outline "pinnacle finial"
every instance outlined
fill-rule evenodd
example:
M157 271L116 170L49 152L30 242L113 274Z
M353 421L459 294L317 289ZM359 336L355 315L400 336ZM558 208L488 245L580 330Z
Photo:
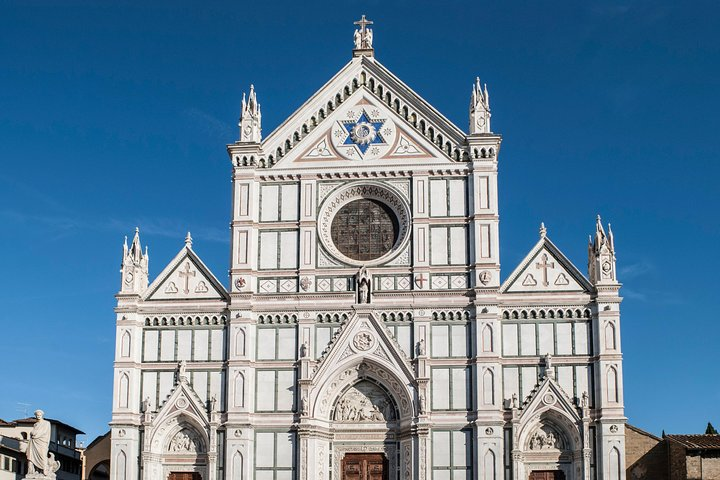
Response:
M373 40L373 31L368 26L373 24L374 22L366 19L366 15L362 15L361 19L353 23L361 28L355 30L353 40L354 42L353 57L362 56L366 56L373 57L373 48L372 44Z
M192 239L191 234L188 230L185 240L185 245L189 248L193 247L192 246Z
M540 235L541 238L545 238L547 234L547 229L544 224L544 222L541 222L539 231Z

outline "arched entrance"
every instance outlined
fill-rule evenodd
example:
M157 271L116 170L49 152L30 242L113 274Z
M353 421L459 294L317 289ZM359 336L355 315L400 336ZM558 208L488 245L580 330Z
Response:
M331 412L333 423L333 449L338 457L336 464L336 478L343 480L384 480L390 477L390 472L397 471L396 460L399 437L399 413L395 400L383 385L372 379L364 378L347 387L338 395ZM358 443L358 439L362 439L362 443Z
M522 461L520 478L527 478L531 480L572 480L582 478L582 450L578 427L571 422L567 417L557 410L549 409L540 414L529 424L525 426L520 437L520 444L522 448Z

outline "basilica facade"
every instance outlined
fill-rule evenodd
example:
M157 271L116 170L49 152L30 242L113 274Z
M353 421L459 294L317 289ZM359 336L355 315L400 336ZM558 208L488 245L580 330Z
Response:
M524 260L510 273L501 272L497 184L501 137L491 130L489 93L478 80L471 85L468 132L454 125L375 58L369 22L363 17L355 34L352 59L280 126L263 138L260 106L253 86L243 101L238 141L228 146L233 181L230 280L221 282L202 261L189 234L175 258L151 282L138 231L123 253L120 291L117 295L111 480L296 480L624 479L624 412L618 283L612 232L597 219L589 244L587 275L577 269L550 239L543 225Z

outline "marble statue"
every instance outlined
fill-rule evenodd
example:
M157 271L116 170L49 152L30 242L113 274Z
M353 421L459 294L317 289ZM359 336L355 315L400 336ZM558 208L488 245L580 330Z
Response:
M359 303L370 303L369 296L369 287L368 283L366 279L362 279L360 282L359 287Z
M41 410L35 410L35 417L37 420L30 433L27 443L26 454L28 462L28 476L50 476L53 465L49 465L48 456L51 428L51 423L44 419L44 412Z

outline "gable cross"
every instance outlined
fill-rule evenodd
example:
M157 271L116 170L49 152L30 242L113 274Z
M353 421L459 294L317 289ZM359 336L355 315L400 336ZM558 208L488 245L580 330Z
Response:
M549 286L548 275L548 268L554 268L555 266L554 262L548 262L548 255L543 253L542 258L542 262L536 263L536 268L543 269L543 286Z
M195 277L196 271L190 271L191 267L189 262L186 262L184 270L179 272L179 275L182 279L183 277L185 278L185 282L184 293L187 294L189 293L189 281L190 277Z
M355 21L353 25L358 25L361 29L356 30L355 37L355 49L372 49L372 30L365 27L373 24L373 21L367 20L365 15L363 15L359 21Z

